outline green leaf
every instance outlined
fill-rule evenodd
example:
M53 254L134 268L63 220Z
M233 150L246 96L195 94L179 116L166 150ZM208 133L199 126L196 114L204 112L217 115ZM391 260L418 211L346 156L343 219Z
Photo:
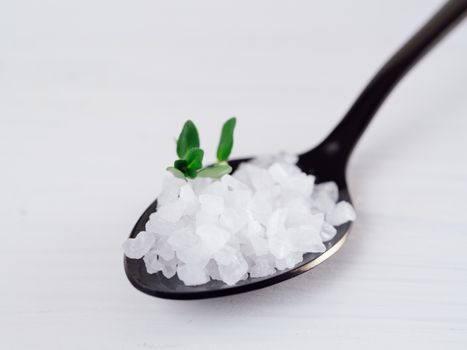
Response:
M202 162L204 154L203 150L199 148L191 148L185 155L184 160L186 160L187 164L187 169L193 170L197 170L202 168Z
M177 145L176 150L179 158L184 158L187 152L192 148L199 147L200 143L197 129L194 123L190 120L185 122L185 123L177 141Z
M196 178L197 174L197 170L196 169L192 169L188 168L185 174L186 176L187 177L192 179Z
M234 130L236 123L236 118L234 117L225 122L223 126L219 143L217 151L217 158L220 162L227 161L228 157L229 157L232 150L233 144L233 136Z
M184 173L177 169L178 168L172 167L167 167L167 169L165 169L173 174L173 176L174 176L178 178L185 179L185 177Z
M184 159L179 159L174 162L174 167L183 173L185 173L188 167L188 162Z
M232 167L230 165L226 164L215 164L217 165L210 166L200 170L197 175L200 177L207 177L216 179L220 178L225 175L230 173L232 171Z

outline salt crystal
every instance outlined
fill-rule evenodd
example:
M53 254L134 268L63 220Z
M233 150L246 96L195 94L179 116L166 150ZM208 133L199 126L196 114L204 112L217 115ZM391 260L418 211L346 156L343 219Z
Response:
M274 163L274 156L270 154L264 154L259 156L258 156L250 161L249 163L256 166L263 168L266 168L270 166ZM240 170L242 169L240 168L234 175Z
M198 236L194 232L193 228L183 228L173 232L168 239L167 243L168 242L174 250L176 250L188 247L193 246L199 241Z
M181 218L178 222L173 223L165 220L161 218L159 212L156 212L151 214L149 219L145 226L146 231L153 232L156 236L157 239L163 236L169 236L174 232L183 228L186 228L194 223L194 218L185 216Z
M269 246L267 238L260 236L250 236L250 241L255 253L255 255L259 256L263 256L269 252Z
M321 193L315 194L313 196L312 208L317 209L317 212L324 213L327 219L329 217L334 210L336 203L327 195L323 192L319 192Z
M337 202L339 193L337 185L335 182L330 181L328 182L324 182L317 185L315 189L317 192L321 192L325 194L331 199L334 201L332 202Z
M301 253L292 253L285 258L283 259L276 259L275 262L275 266L278 270L282 270L295 267L295 265L299 263L303 258L303 254Z
M238 189L240 190L230 191L226 194L224 198L225 202L225 206L231 207L234 208L244 208L248 205L251 200L253 195L251 190L247 189L247 190Z
M179 199L185 203L186 203L186 207L184 213L184 215L192 215L196 213L198 209L199 205L196 195L190 183L188 183L183 186L180 189Z
M254 218L262 224L266 225L273 210L272 204L270 200L263 194L257 192L248 204L247 208L251 213Z
M278 163L290 165L295 165L298 161L298 156L295 154L293 154L285 152L279 152L279 153L272 155L270 154L266 155L262 155L252 160L251 163L256 165L257 166L261 167L266 168L275 163Z
M342 201L338 203L337 204L333 211L327 220L330 224L334 226L338 226L343 224L349 221L353 221L356 219L356 215L354 210L351 204L345 201Z
M164 181L163 185L163 189L158 198L158 205L164 205L170 202L175 201L178 197L180 189L186 182L185 180L181 179L171 176L167 176Z
M197 178L188 182L192 187L195 194L195 195L199 195L203 193L206 189L213 181L213 179L209 178L201 177L199 177Z
M269 237L272 237L285 230L285 225L287 218L288 213L288 209L286 208L277 208L272 214L269 218L267 225L266 235Z
M143 257L152 247L155 242L155 238L153 233L145 231L140 231L135 238L130 238L125 241L122 246L125 254L128 258L139 259Z
M279 152L279 153L276 157L276 161L282 161L289 164L294 165L297 163L299 158L297 154L290 153L286 152Z
M197 199L196 198L196 197L193 189L191 185L192 184L187 183L181 187L180 190L179 196L180 200L187 202L191 202Z
M323 222L323 224L321 234L322 241L325 242L330 241L336 235L337 231L335 227L330 224L326 222Z
M165 259L160 258L159 261L162 265L162 272L165 277L169 279L173 277L176 273L177 269L177 259L175 258L169 261L163 260Z
M256 221L252 220L248 222L247 231L247 235L251 244L251 245L254 250L256 256L263 256L269 252L269 246L268 241L265 235L265 228L260 224Z
M298 228L292 228L287 230L287 237L290 247L290 251L301 252L324 252L325 248L320 235L320 230L313 226L302 226Z
M240 230L247 224L247 220L244 215L241 214L238 210L231 208L227 208L222 214L219 219L220 224L224 227L228 229L234 234L238 232Z
M242 255L237 252L231 262L227 265L219 265L219 274L222 279L225 283L229 285L233 285L237 282L242 279L243 276L247 273L248 269L248 265L246 261Z
M211 278L215 280L221 280L221 278L219 272L218 266L215 260L211 259L205 267L206 271Z
M283 190L285 195L292 196L298 196L307 197L311 196L314 188L314 177L310 175L304 173L300 173L289 177L289 178L283 185Z
M313 214L310 208L303 203L301 207L297 206L290 206L288 212L286 223L286 227L296 227L304 225L315 225L319 230L324 220L324 215L321 213Z
M161 219L165 220L169 222L174 223L180 220L180 219L183 215L187 207L187 203L183 201L175 201L169 203L165 205L161 205L157 210Z
M213 195L222 197L227 193L228 189L226 185L220 181L215 181L213 182L212 182L203 189L200 193L200 195L205 194L209 195Z
M177 258L181 261L187 264L191 265L206 266L211 257L209 250L201 243L194 244L196 245L186 247L182 247L176 250L176 254Z
M175 252L171 245L165 240L161 240L159 241L158 241L154 248L154 251L161 257L165 260L169 261L175 257Z
M243 183L237 179L232 176L228 174L226 175L225 175L221 178L221 182L229 189L234 191L237 190L248 190L248 186Z
M195 223L196 227L198 227L206 225L215 225L219 223L219 215L210 213L203 210L201 210L196 213L195 219Z
M229 264L234 262L235 261L235 257L236 251L233 247L229 246L224 247L214 254L214 259L218 265L229 265Z
M278 163L275 163L271 166L270 166L268 170L271 176L276 183L281 184L282 184L288 181L289 175L285 169L284 170L284 166Z
M177 274L180 279L188 286L192 286L199 285L203 284L209 281L209 277L204 268L194 265L190 265L184 264L177 267Z
M152 248L150 251L145 254L143 259L145 263L146 269L149 274L153 274L158 272L162 270L163 269L163 265L158 259L156 251Z
M248 168L248 164L242 164L232 175L233 178L239 181L244 184L250 188L252 187L249 175Z
M316 185L315 189L312 195L313 205L314 208L318 209L318 211L324 213L328 217L334 210L338 196L338 190L337 185L333 182L327 182Z
M231 234L230 232L216 225L204 225L196 228L196 233L201 239L204 245L210 253L214 253L221 249L225 245L229 239Z
M221 196L208 194L204 194L199 196L199 202L200 200L202 210L208 213L218 215L222 213L224 209L224 198Z
M259 222L254 220L250 220L248 223L247 228L249 235L263 235L264 237L265 229Z
M252 186L257 190L259 190L267 188L273 185L274 181L270 173L265 169L250 166L250 167L247 168Z
M316 214L312 214L309 219L309 221L305 224L313 226L318 230L320 230L321 229L323 224L324 224L324 214L322 213L318 213Z
M283 259L287 257L292 252L292 248L288 239L282 235L281 236L277 236L269 237L268 242L270 251L273 256L278 259Z
M240 252L245 258L246 259L252 256L256 256L256 250L252 243L250 239L245 239L245 237L240 237L242 238L239 238L240 243L239 246L239 250Z
M151 214L149 219L145 226L146 231L148 231L154 233L158 235L163 236L171 234L175 228L176 225L161 218L159 213L157 212L152 214Z
M250 269L250 276L254 278L260 277L264 277L274 273L276 271L273 265L274 261L270 258L272 257L264 256L263 257L259 257L255 259L253 265Z

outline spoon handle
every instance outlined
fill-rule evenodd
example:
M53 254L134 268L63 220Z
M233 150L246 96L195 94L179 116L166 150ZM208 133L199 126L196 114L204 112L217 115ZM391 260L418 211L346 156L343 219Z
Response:
M329 155L333 155L343 162L344 169L353 149L378 109L395 86L405 74L426 53L467 14L467 0L450 0L420 29L388 60L366 87L339 124L318 147Z

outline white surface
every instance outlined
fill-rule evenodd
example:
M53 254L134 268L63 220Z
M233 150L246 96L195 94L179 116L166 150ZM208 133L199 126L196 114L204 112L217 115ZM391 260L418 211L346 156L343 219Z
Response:
M270 288L248 294L211 300L184 302L160 300L139 293L127 281L123 272L121 245L140 213L157 195L163 168L174 159L173 139L186 117L192 117L199 125L204 146L213 156L221 123L231 114L239 118L235 157L283 149L301 151L315 144L338 120L379 65L442 1L286 1L145 1L3 1L0 6L0 349L221 349L346 348L465 349L467 345L467 247L467 168L465 154L467 147L467 26L465 22L409 74L381 109L352 158L347 176L359 217L348 242L337 255L311 272Z

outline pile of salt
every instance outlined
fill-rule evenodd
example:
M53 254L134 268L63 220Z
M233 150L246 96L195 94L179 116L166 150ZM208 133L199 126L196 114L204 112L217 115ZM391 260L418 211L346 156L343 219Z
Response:
M338 189L336 183L330 182L315 185L313 176L304 173L295 165L296 157L288 155L258 159L242 164L233 175L225 175L219 180L200 178L187 181L173 177L169 177L159 198L157 212L151 214L144 231L139 233L134 239L129 239L122 245L126 256L134 259L143 258L148 273L162 272L168 279L176 275L187 285L197 285L206 283L211 279L220 280L230 285L248 277L263 277L284 269L291 268L303 260L303 253L326 251L324 243L336 235L336 226L356 219L353 207L347 202L338 202Z

